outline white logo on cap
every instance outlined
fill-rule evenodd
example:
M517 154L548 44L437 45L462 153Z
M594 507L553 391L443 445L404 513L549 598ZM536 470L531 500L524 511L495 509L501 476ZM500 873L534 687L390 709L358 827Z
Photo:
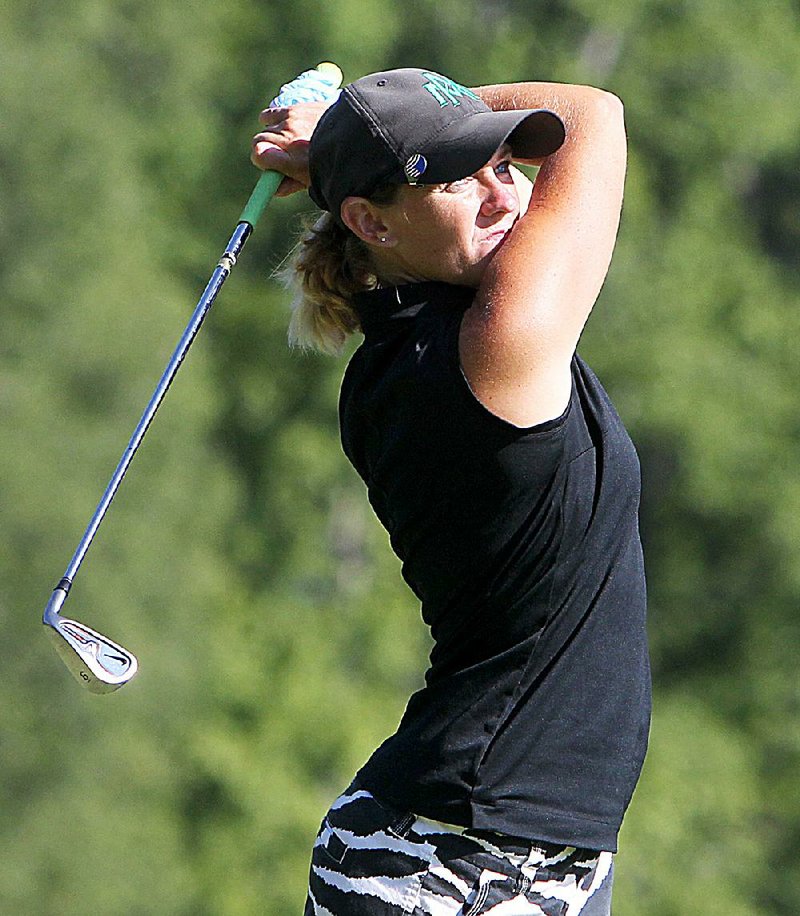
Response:
M414 185L424 173L428 166L426 158L420 154L414 154L408 158L404 166L404 172L410 184Z

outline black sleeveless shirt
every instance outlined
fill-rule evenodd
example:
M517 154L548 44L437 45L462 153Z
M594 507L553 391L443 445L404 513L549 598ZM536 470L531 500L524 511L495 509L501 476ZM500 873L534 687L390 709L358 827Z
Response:
M577 355L572 360L572 399L561 418L522 430L490 413L473 395L459 367L458 327L475 291L440 283L420 283L363 294L355 302L366 338L347 367L341 390L340 415L343 450L367 485L370 502L387 531L435 641L423 689L412 695L397 732L379 748L359 773L359 783L398 807L445 822L537 840L615 851L619 828L643 764L649 726L650 682L645 627L645 581L638 525L640 481L637 455L617 413L593 373Z

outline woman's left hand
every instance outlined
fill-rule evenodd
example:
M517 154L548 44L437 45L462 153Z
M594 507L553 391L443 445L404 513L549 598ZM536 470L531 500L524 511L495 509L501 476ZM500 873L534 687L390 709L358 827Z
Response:
M308 150L311 136L320 117L329 106L327 102L310 102L277 108L268 108L261 112L259 119L264 129L253 137L251 145L251 162L262 170L275 170L286 176L275 195L282 197L306 189L310 182L308 164Z

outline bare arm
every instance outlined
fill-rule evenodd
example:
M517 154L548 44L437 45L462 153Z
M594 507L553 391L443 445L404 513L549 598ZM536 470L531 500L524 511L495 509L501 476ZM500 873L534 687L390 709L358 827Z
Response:
M622 104L616 96L591 87L548 83L526 83L484 87L475 90L494 110L547 107L559 114L566 125L566 140L561 149L543 161L528 206L487 269L473 305L467 312L461 328L460 353L463 370L477 398L493 412L518 426L529 426L559 416L567 405L570 393L570 361L585 323L604 282L615 243L621 209L626 159L626 143Z

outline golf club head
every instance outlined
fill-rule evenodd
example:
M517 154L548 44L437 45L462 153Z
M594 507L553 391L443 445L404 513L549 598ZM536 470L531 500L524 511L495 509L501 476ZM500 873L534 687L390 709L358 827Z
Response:
M68 594L63 588L55 588L42 617L58 653L75 678L92 693L103 694L114 691L132 679L138 671L138 663L135 656L103 635L76 621L60 616L60 610Z

